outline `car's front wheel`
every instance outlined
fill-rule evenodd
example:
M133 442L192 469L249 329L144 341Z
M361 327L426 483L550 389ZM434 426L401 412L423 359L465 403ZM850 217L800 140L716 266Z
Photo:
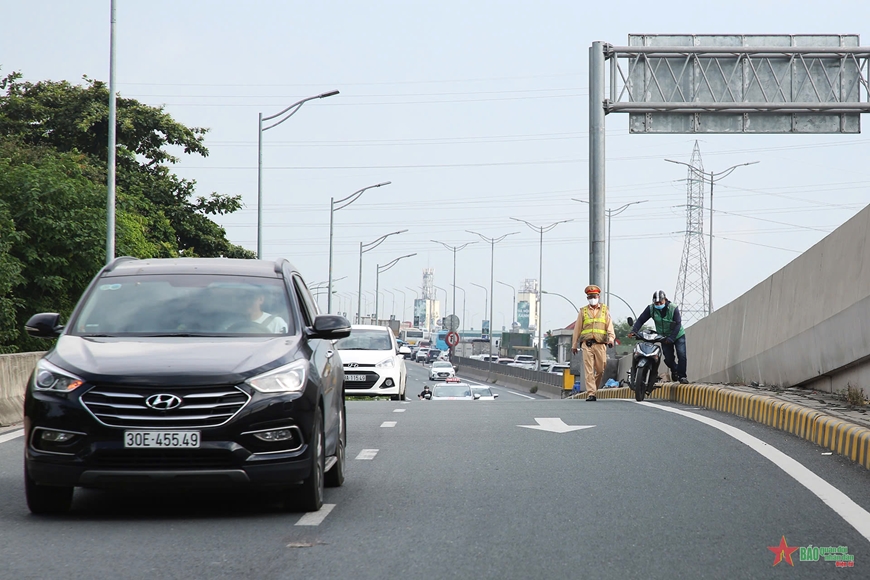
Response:
M29 510L35 515L54 514L64 513L70 510L74 489L72 486L45 486L36 484L30 476L25 464L24 474L25 482L25 494Z
M325 487L340 487L343 483L345 478L344 473L346 457L346 410L344 404L342 404L339 421L339 435L337 439L335 455L336 461L330 470L325 473Z
M319 406L315 412L315 419L313 432L309 445L311 449L311 469L310 474L299 487L288 490L288 496L285 506L292 509L297 508L303 511L310 512L318 511L323 506L325 459L323 424L323 418Z

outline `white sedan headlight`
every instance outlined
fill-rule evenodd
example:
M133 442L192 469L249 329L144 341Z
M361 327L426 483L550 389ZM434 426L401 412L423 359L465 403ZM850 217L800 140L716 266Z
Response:
M394 361L393 357L390 357L376 364L376 368L393 368L394 366Z
M309 363L304 358L291 363L268 372L246 380L245 382L257 390L263 393L276 393L297 392L303 390L306 382L307 372Z

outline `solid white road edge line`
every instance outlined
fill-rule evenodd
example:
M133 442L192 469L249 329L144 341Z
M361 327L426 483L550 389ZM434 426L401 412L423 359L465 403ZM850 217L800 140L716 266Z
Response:
M23 428L15 431L10 432L0 435L0 444L4 443L22 436L23 434Z
M355 459L358 460L372 460L377 454L379 450L377 449L362 449Z
M323 521L335 507L337 504L323 504L320 510L315 512L309 512L302 516L295 525L298 526L319 526Z
M684 416L714 427L748 446L769 460L822 500L870 542L870 514L842 492L794 459L763 441L737 428L707 417L675 408L644 402L639 404Z

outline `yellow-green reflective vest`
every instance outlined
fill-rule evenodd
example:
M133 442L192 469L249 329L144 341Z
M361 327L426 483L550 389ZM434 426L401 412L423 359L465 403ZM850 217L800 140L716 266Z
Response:
M599 343L607 343L607 306L602 304L597 317L593 318L589 315L589 306L583 307L583 325L580 334L580 339L584 341L588 339L593 339Z

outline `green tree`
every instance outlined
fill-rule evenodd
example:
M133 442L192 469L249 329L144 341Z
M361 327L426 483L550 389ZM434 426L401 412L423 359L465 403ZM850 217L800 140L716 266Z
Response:
M194 255L210 257L220 256L254 258L256 253L228 242L224 229L207 217L234 212L241 208L241 196L212 193L208 196L195 196L195 182L176 177L168 167L180 160L168 151L169 147L179 148L186 154L209 155L204 143L205 129L196 127L190 128L176 121L160 107L149 106L132 99L118 97L116 101L117 119L116 129L118 206L139 215L149 241L160 249L159 256ZM17 71L0 80L0 120L0 136L13 138L23 144L82 154L93 169L92 178L105 184L108 135L108 87L102 82L86 78L83 87L63 81L24 82Z
M0 138L0 278L0 348L7 352L45 349L46 342L32 339L20 331L31 314L45 311L58 312L67 317L86 286L105 261L106 217L105 187L92 181L92 168L82 154L56 152L49 148L28 147L7 139ZM116 242L119 253L144 257L159 254L159 249L145 237L144 219L122 209L117 212Z

